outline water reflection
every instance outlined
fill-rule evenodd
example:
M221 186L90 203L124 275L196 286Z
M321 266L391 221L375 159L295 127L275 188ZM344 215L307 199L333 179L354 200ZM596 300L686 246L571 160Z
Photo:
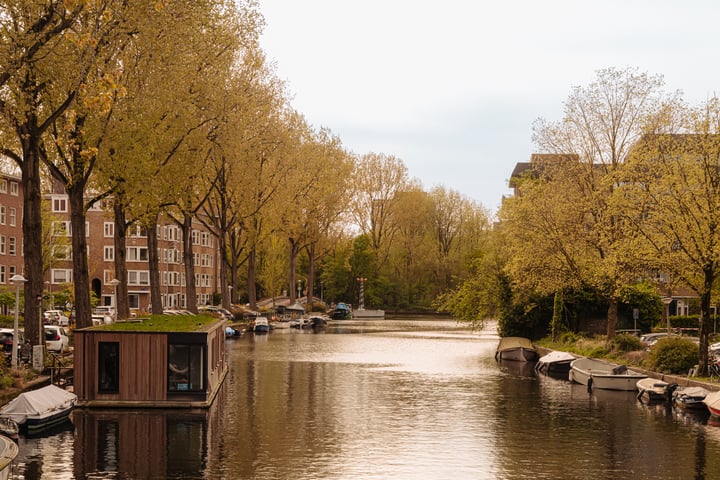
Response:
M291 329L260 336L251 335L227 341L230 374L210 411L77 410L73 429L36 439L21 439L17 478L160 479L419 479L438 478L469 479L617 479L720 478L720 427L714 420L681 412L662 404L647 405L637 401L633 392L592 391L564 379L537 375L532 364L494 361L497 339L492 330L472 332L451 321L387 320L333 324L321 333Z

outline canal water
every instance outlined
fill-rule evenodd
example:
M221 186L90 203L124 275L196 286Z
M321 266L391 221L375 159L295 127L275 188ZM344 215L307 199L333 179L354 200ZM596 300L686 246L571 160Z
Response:
M21 438L14 472L17 479L453 479L720 479L720 426L706 415L686 414L661 405L651 407L638 402L632 392L597 391L590 393L583 387L564 380L535 374L531 365L495 362L494 353L498 339L492 327L475 333L451 320L415 319L388 319L384 320L335 322L323 331L276 330L266 335L248 335L227 341L230 373L212 409L187 412L156 410L75 410L73 424L41 438Z

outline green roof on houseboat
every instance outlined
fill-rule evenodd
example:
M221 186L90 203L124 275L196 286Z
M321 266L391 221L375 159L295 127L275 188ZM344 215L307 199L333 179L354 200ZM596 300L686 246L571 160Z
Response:
M201 314L199 315L152 315L148 317L138 318L126 320L120 320L116 322L96 326L88 327L82 330L94 331L161 332L190 332L207 331L213 325L224 320L213 316Z

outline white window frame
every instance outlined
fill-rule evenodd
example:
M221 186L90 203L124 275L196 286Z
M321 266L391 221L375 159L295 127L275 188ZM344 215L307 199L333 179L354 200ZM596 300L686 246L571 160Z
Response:
M103 255L104 261L111 262L115 260L114 253L114 246L107 246L107 245L103 247Z

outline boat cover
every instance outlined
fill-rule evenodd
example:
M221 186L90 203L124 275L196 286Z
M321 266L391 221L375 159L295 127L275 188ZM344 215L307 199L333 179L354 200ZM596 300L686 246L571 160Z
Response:
M538 361L540 363L551 363L571 361L576 359L576 357L568 352L558 351L553 351L541 357Z
M39 389L26 392L24 392L0 409L0 416L13 419L19 424L23 424L28 417L41 416L72 407L77 400L77 396L73 393L53 385L49 385Z
M714 391L707 394L705 398L703 399L703 403L705 403L712 413L717 415L718 412L720 412L720 391Z
M497 349L500 351L518 348L535 349L532 343L528 338L520 337L505 337L501 338Z

